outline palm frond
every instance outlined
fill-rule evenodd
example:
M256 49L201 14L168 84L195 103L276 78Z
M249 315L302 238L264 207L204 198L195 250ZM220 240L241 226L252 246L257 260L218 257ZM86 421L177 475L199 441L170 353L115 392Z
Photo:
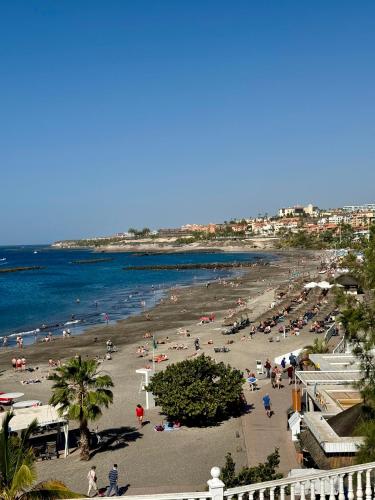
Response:
M44 481L37 484L30 490L22 494L19 498L19 500L50 500L63 499L78 498L82 498L83 495L74 492L68 489L65 484L59 481L55 480L51 480L49 481Z
M36 475L35 471L31 466L31 468L25 464L23 464L16 469L9 488L12 493L16 496L17 492L24 490L30 487L36 479Z

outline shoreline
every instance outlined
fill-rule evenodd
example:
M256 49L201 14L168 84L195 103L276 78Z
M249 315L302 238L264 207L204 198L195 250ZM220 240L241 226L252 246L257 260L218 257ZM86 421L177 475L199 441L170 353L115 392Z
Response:
M29 358L31 363L47 361L51 358L56 359L66 359L84 351L83 355L98 355L103 354L103 344L108 338L112 339L117 347L135 344L142 341L140 334L150 331L157 336L161 332L179 327L219 308L219 314L228 309L236 297L240 298L242 289L253 288L256 294L262 293L257 289L265 288L265 280L272 279L277 270L293 262L296 258L312 252L300 251L287 251L271 252L265 251L264 253L277 257L266 266L255 263L254 267L234 270L234 274L230 277L223 278L223 281L236 282L236 288L229 293L225 293L225 299L221 298L222 304L208 302L209 306L205 306L200 296L209 296L213 293L207 293L205 282L171 286L161 290L162 294L155 305L148 309L138 311L128 316L106 324L102 323L86 326L82 322L78 328L84 328L81 332L74 334L69 338L65 339L60 336L54 337L52 342L45 343L40 340L31 344L25 345L21 352ZM194 309L177 311L175 305L167 298L168 294L179 293L185 300L188 296L190 304ZM15 355L20 354L20 350L15 345L0 349L0 369L3 368L3 358L7 355ZM210 292L221 289L221 279L210 281ZM43 335L48 329L38 332ZM241 272L241 276L235 276L236 272ZM59 329L65 327L60 325ZM258 282L263 279L263 283Z
M0 340L6 337L13 343L13 339L20 335L24 337L25 342L24 347L41 343L41 340L50 330L57 339L61 334L63 329L71 328L72 336L81 335L88 330L94 328L102 326L106 322L102 319L103 313L99 313L96 322L87 318L88 314L91 318L94 311L86 311L82 317L75 317L74 321L68 315L64 318L54 317L44 323L38 322L31 324L5 332L0 332ZM155 294L150 297L150 290L146 289L134 292L134 296L139 294L139 302L145 300L151 303L145 309L141 306L137 307L135 311L130 311L126 313L121 317L110 321L111 325L120 321L139 315L143 312L152 310L167 293L174 287L184 287L197 286L208 281L214 281L219 278L212 272L209 278L201 278L195 281L195 277L187 283L182 283L168 284L151 290ZM255 251L241 252L249 255L257 254L270 256L266 260L263 256L248 262L246 261L237 265L235 260L227 263L209 264L208 265L200 264L193 265L194 269L213 270L213 268L226 273L225 279L233 279L250 267L261 265L268 265L269 263L278 259L276 252L259 252ZM170 269L183 270L186 264L172 265ZM120 272L126 272L129 268L123 267ZM215 253L207 249L204 253L210 254ZM185 253L203 253L198 250ZM16 347L13 345L9 345L7 350ZM0 346L0 355L4 348ZM103 259L93 259L95 262ZM92 261L90 258L89 262L91 265ZM157 251L156 255L161 254ZM187 266L189 271L190 265Z
M1 391L23 391L25 399L34 399L47 403L51 394L51 381L46 379L53 368L48 367L48 359L67 359L77 354L85 358L100 357L100 371L111 376L114 383L114 402L96 423L91 423L92 427L98 426L100 432L119 432L126 428L131 435L124 446L100 451L91 461L97 465L100 485L106 481L106 472L113 463L119 463L122 480L129 484L129 494L141 494L157 490L161 492L203 490L210 467L223 464L225 455L229 450L238 465L253 465L266 458L274 445L291 452L288 433L278 432L276 442L263 447L259 456L253 456L248 441L247 421L251 424L254 412L258 411L258 394L244 387L247 402L256 409L241 417L228 419L217 426L205 428L183 428L177 433L155 433L152 427L165 419L158 407L151 407L146 414L150 423L141 429L137 428L134 413L135 404L144 403L145 396L140 387L141 377L135 371L152 364L152 339L143 337L146 332L154 333L159 343L156 354L167 354L168 360L155 366L158 372L169 364L195 357L194 339L199 336L201 348L199 352L243 371L247 368L255 370L257 360L271 359L283 352L290 352L312 342L313 334L291 336L271 344L267 335L257 333L254 339L241 339L245 331L229 336L222 335L224 319L231 311L238 315L247 315L254 322L269 312L277 291L286 290L289 296L300 292L303 280L310 274L315 275L320 253L312 252L288 252L271 265L255 267L237 278L211 283L209 287L202 285L173 288L162 302L149 311L150 320L143 314L120 320L116 324L92 328L80 335L66 339L59 338L50 343L35 344L22 350L10 349L0 354L0 369L2 373ZM82 491L82 479L87 473L87 462L80 462L73 437L78 424L70 421L70 455L65 459L37 462L39 480L58 477L75 491ZM34 367L34 373L16 372L10 368L11 357L22 353L26 358L28 367ZM106 342L109 337L119 350L113 353L110 361L105 360ZM280 471L286 473L289 469L288 452L281 454ZM201 324L199 318L212 312L216 315L213 323ZM20 386L21 380L39 378L41 383ZM267 389L268 379L259 377L260 394ZM141 358L138 352L138 346L149 347L149 354ZM229 352L215 352L214 348L228 344ZM167 461L160 462L160 449L164 450L168 457ZM183 345L184 349L174 349L175 345ZM244 306L237 305L240 298ZM294 276L297 269L301 276ZM199 454L196 446L199 441Z

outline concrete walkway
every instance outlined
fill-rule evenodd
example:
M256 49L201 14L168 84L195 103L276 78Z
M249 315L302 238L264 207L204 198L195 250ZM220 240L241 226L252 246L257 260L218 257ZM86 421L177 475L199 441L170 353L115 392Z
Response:
M290 432L286 432L287 426L287 410L292 406L292 394L291 390L292 386L287 385L288 381L283 379L284 387L281 389L272 389L270 381L266 379L259 382L260 389L253 392L249 390L245 393L248 404L254 408L247 414L242 417L243 432L247 449L248 465L252 466L265 461L266 457L278 446L280 454L280 472L285 474L291 469L300 467L297 462L295 448L291 440ZM267 418L263 405L262 398L267 392L270 395L272 407L274 413L271 418Z

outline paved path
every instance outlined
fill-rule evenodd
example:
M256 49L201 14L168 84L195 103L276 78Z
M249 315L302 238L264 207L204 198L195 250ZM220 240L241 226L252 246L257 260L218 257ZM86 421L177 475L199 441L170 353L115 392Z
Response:
M267 380L260 380L260 389L256 391L246 391L246 397L249 405L253 405L252 411L242 417L243 430L246 446L249 466L255 465L260 462L264 462L267 456L278 446L280 453L280 472L286 473L291 469L300 467L297 462L295 448L291 440L290 432L286 432L287 426L287 410L291 407L292 399L291 386L288 386L288 381L283 379L284 387L281 389L272 389L270 382ZM274 413L272 417L268 418L263 407L262 398L267 392L271 398L272 409Z

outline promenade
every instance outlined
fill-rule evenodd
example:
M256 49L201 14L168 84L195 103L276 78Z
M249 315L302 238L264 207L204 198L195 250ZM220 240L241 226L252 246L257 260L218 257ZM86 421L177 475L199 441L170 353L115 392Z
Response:
M292 392L287 379L283 379L284 387L281 389L272 389L270 380L260 380L259 390L255 391L246 391L247 403L253 407L251 412L241 417L246 447L248 464L254 465L261 462L264 462L267 457L275 448L279 448L280 456L280 472L286 474L291 468L300 468L296 458L295 446L291 440L290 432L287 432L287 410L291 407L292 399ZM267 392L271 399L273 414L271 418L268 418L263 407L262 398Z

